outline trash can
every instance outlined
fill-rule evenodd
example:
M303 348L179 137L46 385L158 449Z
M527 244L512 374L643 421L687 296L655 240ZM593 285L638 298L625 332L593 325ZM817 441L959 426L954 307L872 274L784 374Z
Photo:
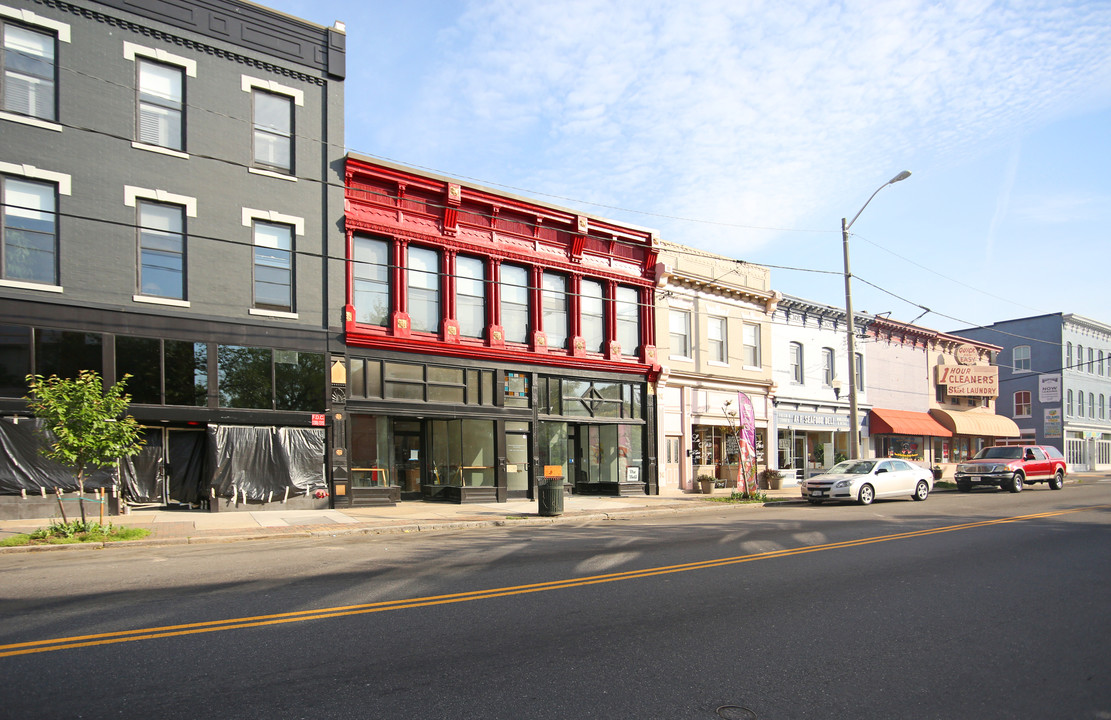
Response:
M563 476L547 477L538 479L538 511L540 516L558 516L563 514L564 504L564 497Z

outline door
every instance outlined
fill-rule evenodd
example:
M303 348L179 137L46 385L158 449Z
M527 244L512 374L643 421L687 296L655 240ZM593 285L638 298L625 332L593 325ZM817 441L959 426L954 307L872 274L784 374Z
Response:
M392 441L394 458L394 471L401 489L401 499L420 499L422 479L422 445L421 421L394 420ZM438 478L432 478L433 484Z
M528 432L506 431L506 475L507 491L511 497L526 497L530 486L530 465L529 458L530 436Z
M167 497L169 501L199 506L205 498L205 490L208 478L205 473L207 435L204 429L175 429L171 428L166 430L165 475L167 479Z
M675 436L668 436L665 440L665 476L664 485L668 487L679 488L681 462L680 458L681 450L681 437Z

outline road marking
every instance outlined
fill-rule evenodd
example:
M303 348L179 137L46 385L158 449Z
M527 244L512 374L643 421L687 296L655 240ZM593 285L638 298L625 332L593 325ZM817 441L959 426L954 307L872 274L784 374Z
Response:
M1017 522L1040 519L1094 510L1111 509L1111 505L1099 505L996 519L790 549L784 549L711 560L523 585L468 592L274 614L113 632L0 645L0 658L128 642L265 626L449 604L579 587L738 564L919 537Z

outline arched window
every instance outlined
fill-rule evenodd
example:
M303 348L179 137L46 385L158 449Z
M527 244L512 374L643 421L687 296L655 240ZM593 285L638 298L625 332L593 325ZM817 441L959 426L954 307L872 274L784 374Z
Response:
M1066 415L1072 416L1074 411L1074 394L1073 390L1069 389L1066 395Z
M1029 345L1016 346L1013 350L1013 372L1028 372L1031 368L1031 349Z

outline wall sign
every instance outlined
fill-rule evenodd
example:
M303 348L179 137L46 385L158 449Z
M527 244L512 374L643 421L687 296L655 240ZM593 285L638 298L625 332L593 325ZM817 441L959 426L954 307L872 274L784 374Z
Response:
M1040 375L1039 382L1039 392L1038 397L1040 403L1060 403L1062 398L1061 387L1062 378L1061 374Z
M949 365L939 365L935 367L937 384L946 386L946 394L952 397L975 396L998 397L998 368L994 366L980 365L953 366Z

